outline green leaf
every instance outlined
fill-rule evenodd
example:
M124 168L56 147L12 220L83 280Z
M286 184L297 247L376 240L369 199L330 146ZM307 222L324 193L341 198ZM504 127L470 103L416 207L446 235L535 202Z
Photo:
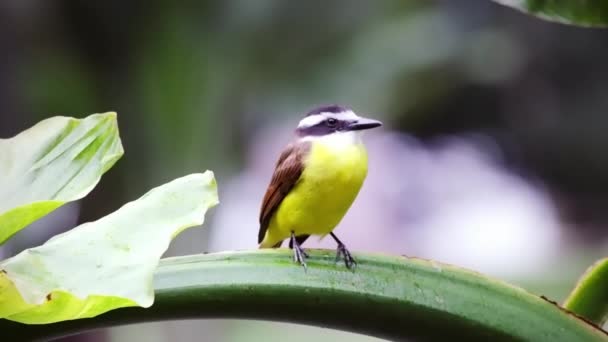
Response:
M115 212L97 221L83 224L65 233L55 236L41 246L27 250L0 263L0 317L31 324L56 322L71 319L91 317L116 308L136 305L148 308L154 302L153 273L162 255L167 249L172 238L187 228L202 224L207 209L218 203L215 178L210 170L202 174L194 174L180 178L152 190L137 200L127 204Z
M355 254L359 266L353 271L349 271L341 264L334 264L335 251L309 250L310 257L307 271L293 262L291 251L281 249L220 253L163 259L155 275L156 301L149 309L127 308L112 311L94 318L40 326L28 326L0 320L0 331L22 340L54 338L97 328L152 321L203 318L235 318L292 322L350 331L392 340L455 341L459 339L467 341L562 341L567 342L608 341L606 333L551 303L522 289L470 271L441 263L413 258L363 254Z
M0 245L17 232L36 220L44 216L67 202L80 199L90 192L100 180L101 176L124 154L117 127L116 112L89 115L83 119L77 119L66 117L55 117L44 120L10 139L0 139Z
M583 275L564 303L564 307L601 326L608 320L608 258L600 260L590 267Z
M608 1L602 0L493 0L504 5L509 6L544 19L561 23L587 27L603 27L608 26Z

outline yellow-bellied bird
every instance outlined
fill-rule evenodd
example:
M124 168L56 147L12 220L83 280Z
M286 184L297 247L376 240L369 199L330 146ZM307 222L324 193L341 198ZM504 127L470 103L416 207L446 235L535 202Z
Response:
M295 133L295 139L287 145L278 158L272 178L263 199L259 219L260 225L258 237L259 248L278 248L286 238L290 238L289 246L294 250L294 260L306 267L307 254L300 245L311 235L317 235L322 238L329 233L337 244L336 261L342 256L348 269L355 266L356 262L344 245L332 231L342 219L356 197L366 177L368 169L367 153L361 139L361 131L381 126L381 122L359 116L349 108L336 105L330 105L317 108L311 111L300 121Z

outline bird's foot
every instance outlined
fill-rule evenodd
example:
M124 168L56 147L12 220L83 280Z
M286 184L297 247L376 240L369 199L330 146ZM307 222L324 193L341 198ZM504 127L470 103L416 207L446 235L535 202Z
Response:
M308 256L303 249L299 246L294 246L293 250L294 252L294 262L296 262L300 264L306 269L307 267L306 260Z
M342 257L345 263L345 264L348 269L353 269L355 268L357 264L355 260L345 246L337 236L332 232L330 234L331 236L336 242L338 246L337 247L336 264Z
M297 241L296 240L295 235L292 231L291 242L291 243L294 253L294 262L296 262L300 264L306 269L307 267L306 260L309 256L308 255L303 249Z
M337 249L336 259L336 263L342 259L343 259L345 264L348 269L353 269L357 266L356 260L352 257L351 253L347 250L344 244L340 243L339 242Z

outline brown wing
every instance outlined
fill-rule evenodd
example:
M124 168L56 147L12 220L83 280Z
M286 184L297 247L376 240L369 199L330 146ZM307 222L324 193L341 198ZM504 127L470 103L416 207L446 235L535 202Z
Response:
M258 237L258 244L263 240L267 229L271 219L276 210L284 198L295 185L300 178L304 165L304 158L310 147L310 143L306 142L298 142L288 145L279 157L271 181L263 199L259 219L260 225Z

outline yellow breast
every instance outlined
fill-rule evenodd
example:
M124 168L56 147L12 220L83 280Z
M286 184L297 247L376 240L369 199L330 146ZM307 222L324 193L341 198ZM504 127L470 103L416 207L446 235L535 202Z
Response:
M312 141L311 149L305 161L305 166L299 182L285 198L279 207L270 223L268 231L277 241L289 237L293 230L296 234L325 235L331 232L341 220L357 196L367 174L368 163L366 150L355 134L345 133Z

